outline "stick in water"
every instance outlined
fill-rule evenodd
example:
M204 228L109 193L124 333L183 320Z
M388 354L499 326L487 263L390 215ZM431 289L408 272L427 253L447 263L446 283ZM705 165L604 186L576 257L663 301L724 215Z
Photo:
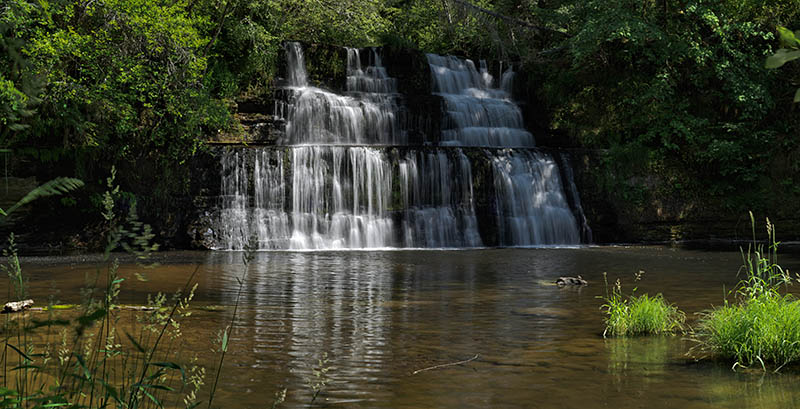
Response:
M479 355L477 353L475 356L467 360L460 361L451 363L438 365L417 370L412 373L412 375L414 375L418 373L430 370L443 368L446 367L460 365L468 363L478 359Z

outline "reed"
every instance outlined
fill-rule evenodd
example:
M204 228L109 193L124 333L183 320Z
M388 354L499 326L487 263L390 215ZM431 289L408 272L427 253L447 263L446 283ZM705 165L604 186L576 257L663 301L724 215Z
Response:
M119 265L111 252L120 247L144 259L156 247L149 243L153 237L148 226L138 222L134 205L126 217L116 218L113 212L114 200L105 201L106 211L103 215L109 223L108 243L105 254L106 269L87 276L87 284L82 293L82 302L69 309L59 308L54 299L43 313L24 312L5 315L0 332L3 349L0 355L0 408L39 408L60 407L83 408L120 408L181 407L192 408L198 405L197 392L203 383L204 369L180 347L180 320L190 315L189 304L194 294L196 269L183 288L171 297L159 294L150 299L148 311L135 313L135 323L130 325L121 314L117 300L124 281L117 273ZM22 299L27 295L26 284L12 234L4 253L6 260L2 265L9 280L8 298ZM0 217L6 215L23 204L44 196L60 194L79 187L83 184L73 179L58 179L40 186L7 211L0 210ZM111 198L116 189L111 189L105 197ZM108 181L110 189L113 182L113 172Z
M793 281L789 273L778 264L778 244L774 226L767 218L768 247L758 243L755 236L755 220L750 212L753 240L747 250L741 249L743 263L739 273L744 276L733 291L729 293L732 302L726 299L723 306L701 313L699 324L692 337L697 344L692 352L699 357L712 357L733 361L733 368L755 366L765 370L769 367L777 371L787 364L800 361L800 301L793 295L785 292Z
M601 307L606 313L604 336L626 336L671 334L683 330L683 325L685 321L685 314L667 302L661 294L654 296L644 294L639 296L635 295L637 288L633 289L630 295L625 296L622 291L622 285L619 278L609 291L607 277L604 272L604 279L606 290L606 296L602 297L605 302ZM639 281L645 272L639 271L635 276L635 281Z

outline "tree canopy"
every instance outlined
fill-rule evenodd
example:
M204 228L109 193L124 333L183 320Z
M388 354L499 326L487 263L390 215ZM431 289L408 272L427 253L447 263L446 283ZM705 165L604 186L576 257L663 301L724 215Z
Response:
M110 168L113 163L149 160L158 164L149 176L181 173L175 170L201 148L208 136L235 126L235 100L245 98L270 99L282 41L293 40L349 46L392 45L513 62L527 77L529 91L543 113L544 127L573 139L579 146L607 150L607 178L598 182L618 185L635 200L645 187L630 180L637 174L656 173L666 178L669 188L659 194L712 194L732 209L768 202L764 195L778 188L797 196L798 120L792 103L800 78L798 64L788 64L780 70L767 70L764 61L780 49L777 27L800 28L800 0L650 0L644 1L556 0L8 0L0 10L0 146L24 151L91 152L92 158L77 166ZM150 186L139 174L139 184Z

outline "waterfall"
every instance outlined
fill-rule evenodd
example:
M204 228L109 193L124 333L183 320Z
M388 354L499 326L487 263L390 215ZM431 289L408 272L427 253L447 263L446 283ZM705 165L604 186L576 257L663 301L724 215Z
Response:
M557 164L550 155L527 149L503 149L496 151L486 150L487 160L491 162L494 175L494 193L499 241L500 245L521 246L580 243L580 234L576 221L565 195ZM445 144L507 147L522 146L533 146L533 136L524 130L521 111L511 98L514 73L511 67L501 76L501 89L491 88L493 80L484 61L480 62L480 73L471 60L462 60L456 57L428 54L427 58L431 69L435 92L444 97L450 129L443 132L442 138Z
M293 208L292 213L293 229L290 248L297 249L381 248L392 245L393 226L387 210L391 198L392 184L390 164L379 150L363 147L336 147L311 146L293 148Z
M428 53L427 58L431 71L434 84L434 93L441 96L445 101L446 117L441 139L443 145L466 146L527 147L535 146L534 139L532 134L524 129L524 124L521 110L511 99L510 95L505 89L491 88L492 78L483 62L482 67L483 74L479 73L471 60L462 60L453 56L442 56Z
M278 151L256 150L230 150L221 157L222 169L222 207L214 228L218 233L216 249L238 250L244 249L252 239L256 240L258 249L281 249L287 247L289 236L289 217L285 210L285 185L283 152ZM252 179L253 189L249 186Z
M250 223L248 192L248 183L249 179L244 152L233 152L221 158L222 171L222 180L221 184L222 204L219 216L215 224L215 229L218 233L217 248L231 250L244 248L250 237L249 229Z
M431 152L411 152L399 163L400 187L405 215L402 226L406 247L424 247L428 248L451 247L478 247L483 245L478 231L474 205L471 164L461 150L454 150L455 157L452 161L443 150Z
M552 157L535 151L519 150L503 150L496 153L490 151L487 155L493 166L496 204L498 210L497 220L501 245L525 246L549 244L580 244L580 236L575 219L563 193L558 167Z
M222 180L223 202L216 226L219 236L216 249L243 250L251 238L255 238L259 249L350 249L395 247L424 248L482 247L475 213L471 166L465 154L459 150L448 152L441 150L427 151L410 150L404 155L386 155L382 149L367 147L319 146L298 146L288 148L290 171L285 173L284 149L262 148L247 149L251 155L236 149L227 150L222 156L223 174ZM394 215L402 216L401 228L395 228ZM394 186L393 180L399 180L399 186ZM392 197L398 191L400 199Z
M276 147L228 147L220 152L220 206L212 218L213 248L238 251L254 244L259 249L319 250L324 249L435 248L481 247L485 245L522 246L580 243L581 236L590 237L570 168L562 172L553 157L534 148L534 137L524 129L521 110L511 98L514 71L510 67L495 80L482 60L478 70L470 60L427 54L435 98L441 98L444 117L439 146L409 146L405 127L407 110L397 89L397 80L389 75L377 48L346 49L346 73L341 94L310 86L302 47L297 43L285 44L287 67L284 85L277 92L280 96L274 112L285 122L285 136ZM566 158L562 158L562 166L569 167Z
M356 49L347 49L347 95L341 95L308 85L302 50L298 43L289 43L287 54L290 98L287 104L276 104L276 113L287 119L286 136L283 143L288 145L311 144L371 144L403 144L407 141L405 135L398 125L398 118L400 114L397 103L396 80L387 75L376 50L370 48L370 58L373 63L362 70L360 51Z
M582 242L592 243L592 232L582 206L580 196L574 180L574 176L572 166L569 157L566 153L561 152L559 156L561 164L566 180L566 185L570 194L573 204L574 212L580 225Z
M308 84L305 62L303 51L299 43L293 42L289 42L285 44L286 49L288 76L288 82L290 86L297 87L306 87Z
M508 95L512 95L513 87L513 82L515 74L513 70L513 66L509 66L509 67L503 74L501 78L501 89L505 91Z

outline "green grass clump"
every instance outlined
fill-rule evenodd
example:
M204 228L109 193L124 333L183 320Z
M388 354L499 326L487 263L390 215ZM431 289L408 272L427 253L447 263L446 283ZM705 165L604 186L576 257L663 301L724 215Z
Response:
M630 296L623 296L620 279L615 283L610 292L606 281L606 290L605 303L600 307L607 312L606 325L603 335L622 336L670 334L683 330L683 324L685 320L685 314L666 301L661 294L650 296L646 294L635 296L636 287ZM641 277L643 270L636 274L637 282Z
M758 365L765 369L768 363L776 364L780 367L794 361L800 360L800 301L790 295L781 295L776 292L769 292L754 297L736 305L728 305L715 309L704 315L695 336L702 340L703 349L720 358L735 360L734 366L745 366Z
M770 246L765 250L763 245L757 245L754 237L753 244L746 252L742 249L743 265L739 273L744 272L745 276L731 293L737 302L732 304L726 300L724 306L716 308L703 314L693 338L702 354L734 361L733 367L757 365L766 370L767 366L777 365L776 371L787 364L800 361L800 300L790 294L781 294L782 286L788 288L792 280L789 274L777 262L777 244L774 227L767 218L767 229ZM751 213L751 224L755 224Z

